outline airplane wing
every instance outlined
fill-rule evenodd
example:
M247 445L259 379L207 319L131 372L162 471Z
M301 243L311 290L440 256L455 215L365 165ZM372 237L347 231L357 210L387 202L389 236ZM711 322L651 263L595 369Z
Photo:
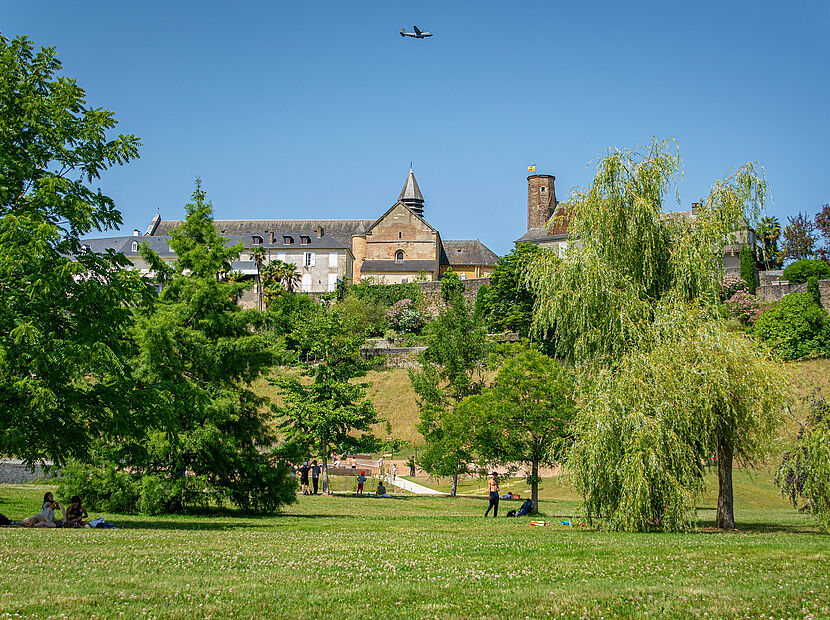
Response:
M416 36L421 36L421 31L417 26L413 26L414 30Z

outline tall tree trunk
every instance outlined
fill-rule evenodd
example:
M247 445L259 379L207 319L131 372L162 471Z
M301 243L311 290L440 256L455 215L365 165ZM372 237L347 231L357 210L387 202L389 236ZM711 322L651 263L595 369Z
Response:
M719 487L717 511L716 516L716 527L724 529L735 529L733 506L733 489L732 478L733 450L731 444L721 439L718 444L717 449L718 473L718 483Z
M531 487L532 513L538 513L538 481L539 463L538 459L534 458L531 468Z
M458 473L457 471L453 473L452 478L451 492L450 495L452 497L456 497L457 489L458 477Z
M322 491L323 495L329 495L329 484L327 466L327 452L325 442L323 442L321 449L323 467L322 468Z

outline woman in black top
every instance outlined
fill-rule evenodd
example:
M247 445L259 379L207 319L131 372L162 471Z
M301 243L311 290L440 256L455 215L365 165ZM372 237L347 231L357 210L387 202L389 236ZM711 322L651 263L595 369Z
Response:
M302 494L305 495L309 495L309 466L307 461L304 461L302 466L300 467Z

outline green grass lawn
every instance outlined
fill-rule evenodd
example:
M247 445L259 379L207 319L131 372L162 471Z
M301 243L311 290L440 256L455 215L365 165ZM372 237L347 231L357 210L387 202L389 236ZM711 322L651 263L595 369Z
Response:
M735 480L742 498L754 497L755 501L738 505L739 533L701 532L678 535L654 534L616 534L559 525L560 519L578 517L579 501L561 485L544 486L542 509L555 526L531 527L528 519L482 519L487 501L477 497L448 498L403 496L380 500L347 496L303 497L280 516L252 517L230 513L180 517L106 515L120 530L62 530L0 529L0 615L87 617L153 617L404 618L645 617L752 617L797 618L830 616L830 536L817 534L811 518L797 513L741 472ZM0 485L0 510L15 519L38 511L44 485ZM711 525L715 514L708 504L701 507L701 526ZM503 502L502 514L519 502Z

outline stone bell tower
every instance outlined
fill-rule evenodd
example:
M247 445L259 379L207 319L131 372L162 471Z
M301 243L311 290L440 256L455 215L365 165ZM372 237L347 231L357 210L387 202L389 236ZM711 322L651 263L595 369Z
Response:
M535 228L543 228L553 215L556 208L557 202L555 194L555 177L551 175L539 174L534 174L527 177L528 185L528 231Z

